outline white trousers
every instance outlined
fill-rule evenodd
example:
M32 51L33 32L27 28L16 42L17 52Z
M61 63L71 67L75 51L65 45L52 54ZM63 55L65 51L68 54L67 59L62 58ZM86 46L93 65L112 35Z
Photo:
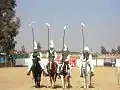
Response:
M28 65L27 73L28 72L29 72L32 66L33 62L29 62ZM42 69L44 69L44 65L42 61L39 61L39 63Z
M90 65L92 73L93 71L94 73L94 67L92 63L93 62L88 62ZM81 60L80 62L79 66L80 64L79 70L81 75L82 62Z

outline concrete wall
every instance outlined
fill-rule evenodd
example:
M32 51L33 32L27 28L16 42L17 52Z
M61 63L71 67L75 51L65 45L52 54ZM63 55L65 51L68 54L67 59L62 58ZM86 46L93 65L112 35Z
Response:
M112 63L111 60L112 59L105 59L107 60L103 59L93 59L92 62L93 65L96 66L104 66L105 63ZM27 66L28 65L28 61L31 61L30 58L26 58L24 59L16 59L16 65L20 65ZM116 59L116 64L115 65L116 67L120 67L120 59ZM48 61L48 59L42 59L42 62L46 65ZM76 66L79 66L79 62L80 63L78 58L77 60L76 58Z

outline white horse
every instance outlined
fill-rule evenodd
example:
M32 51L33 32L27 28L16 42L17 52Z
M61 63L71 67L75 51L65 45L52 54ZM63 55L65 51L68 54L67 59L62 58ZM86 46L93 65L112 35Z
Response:
M91 70L89 65L87 61L83 61L85 62L82 62L82 67L81 71L82 69L83 80L84 84L84 88L88 88L91 87Z

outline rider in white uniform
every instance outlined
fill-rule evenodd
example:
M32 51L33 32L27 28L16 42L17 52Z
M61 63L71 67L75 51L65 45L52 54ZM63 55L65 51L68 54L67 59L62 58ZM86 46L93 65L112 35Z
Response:
M42 72L44 70L44 66L42 62L41 63L42 57L42 56L41 52L34 51L30 56L30 60L28 60L28 64L27 75L30 75L31 71L31 68L33 64L32 60L34 56L38 56L36 57L40 59L39 63L42 69Z
M49 62L52 63L52 61L55 61L57 59L57 54L54 48L54 43L53 40L50 40L50 49L49 49L49 52L47 53L47 57ZM50 64L51 65L51 64ZM51 67L51 66L50 67Z
M59 63L57 72L59 76L60 79L60 74L63 68L64 62L68 62L68 65L70 69L68 71L69 76L71 77L71 65L69 64L70 56L68 53L68 49L66 45L64 43L64 48L62 54L60 58L61 59L61 63Z
M88 47L85 47L84 50L84 54L81 55L80 60L80 68L79 69L80 73L80 77L82 77L82 73L81 70L82 66L82 62L86 60L85 58L87 55L88 60L87 58L87 62L88 62L91 69L91 74L93 77L94 73L93 75L94 69L94 67L92 63L92 56L90 52Z

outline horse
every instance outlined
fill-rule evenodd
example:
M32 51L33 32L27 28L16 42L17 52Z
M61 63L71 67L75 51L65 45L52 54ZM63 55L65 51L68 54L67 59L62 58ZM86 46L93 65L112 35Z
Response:
M50 60L46 67L47 69L47 71L49 75L50 79L51 87L54 87L55 85L56 80L57 76L57 70L58 66L56 62L52 61L50 63ZM52 83L53 81L53 85Z
M82 64L82 69L81 67L83 79L84 84L84 88L88 88L91 87L91 70L88 62L87 61L83 61Z
M70 75L68 75L68 70L70 70L70 67L68 66L68 62L64 62L63 64L64 64L61 71L61 75L62 87L64 90L67 86L66 83L68 83L68 87L72 86L70 84Z
M41 79L42 69L39 63L39 61L40 59L36 57L34 59L33 57L33 61L32 59L33 63L32 68L31 68L34 80L35 84L36 89L38 87L39 88L40 87L40 83Z

